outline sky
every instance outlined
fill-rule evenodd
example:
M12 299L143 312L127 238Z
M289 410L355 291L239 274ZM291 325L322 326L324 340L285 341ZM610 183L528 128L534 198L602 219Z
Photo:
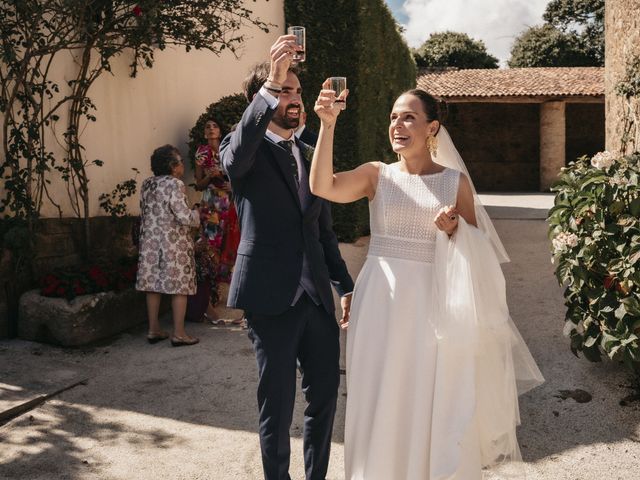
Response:
M510 55L511 46L516 36L530 26L543 23L542 15L549 0L385 0L396 18L405 28L405 37L410 47L419 47L431 33L448 30L466 33L472 38L484 41L489 53L500 59L502 65L505 65Z

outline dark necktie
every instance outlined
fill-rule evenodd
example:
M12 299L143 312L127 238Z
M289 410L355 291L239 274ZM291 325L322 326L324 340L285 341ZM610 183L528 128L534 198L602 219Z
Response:
M298 165L292 150L293 146L293 140L284 140L277 143L284 148L288 152L289 156L290 163L295 180L297 188L300 184Z
M290 162L293 172L296 184L298 196L303 212L307 207L311 198L308 181L307 171L302 164L302 171L298 171L298 164L292 151L293 145L293 140L284 140L277 143L281 146L289 153ZM320 305L320 299L314 282L310 264L306 252L303 255L303 262L301 276L298 289L295 295L292 305L296 304L303 292L306 291L316 305ZM299 176L302 175L302 182Z

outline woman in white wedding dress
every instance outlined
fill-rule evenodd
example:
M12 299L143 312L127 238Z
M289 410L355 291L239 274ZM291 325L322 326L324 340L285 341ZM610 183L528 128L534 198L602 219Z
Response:
M485 467L520 458L514 429L519 422L517 395L544 381L508 314L503 277L499 262L509 260L480 202L463 164L439 120L436 100L422 90L411 90L397 98L390 116L389 140L400 161L390 165L374 161L347 172L333 173L333 136L340 108L334 104L335 94L325 82L314 108L322 123L310 173L311 191L333 202L348 203L364 197L369 198L371 238L368 255L355 287L347 333L347 402L345 436L345 471L348 480L481 480Z

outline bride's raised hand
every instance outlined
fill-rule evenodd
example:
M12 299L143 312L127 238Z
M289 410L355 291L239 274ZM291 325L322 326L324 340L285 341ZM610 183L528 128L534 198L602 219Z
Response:
M348 96L349 91L346 88L337 98L335 92L335 91L330 88L331 84L328 78L324 83L314 106L314 110L324 126L333 126L336 122L337 118L341 111L340 104L335 102L337 99L345 101Z

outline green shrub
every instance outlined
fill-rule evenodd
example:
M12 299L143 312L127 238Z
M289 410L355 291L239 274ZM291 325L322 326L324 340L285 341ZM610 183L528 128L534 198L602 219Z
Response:
M369 161L389 161L395 158L390 148L387 133L390 110L396 97L403 91L415 87L416 67L411 52L402 38L393 16L382 0L348 0L319 2L315 0L285 0L285 16L287 25L301 25L306 27L306 61L300 75L309 128L318 131L319 122L312 109L324 79L331 76L346 76L350 92L346 110L340 114L335 141L335 171L344 171ZM368 209L366 200L347 205L333 205L334 228L340 240L352 241L368 232Z
M600 362L602 355L622 360L638 375L640 371L640 212L640 152L622 157L603 151L592 158L583 157L563 169L559 180L551 189L556 192L555 205L549 212L549 233L553 246L553 260L559 282L567 287L564 294L567 308L565 330L571 341L571 349L576 356L580 351L588 360Z

